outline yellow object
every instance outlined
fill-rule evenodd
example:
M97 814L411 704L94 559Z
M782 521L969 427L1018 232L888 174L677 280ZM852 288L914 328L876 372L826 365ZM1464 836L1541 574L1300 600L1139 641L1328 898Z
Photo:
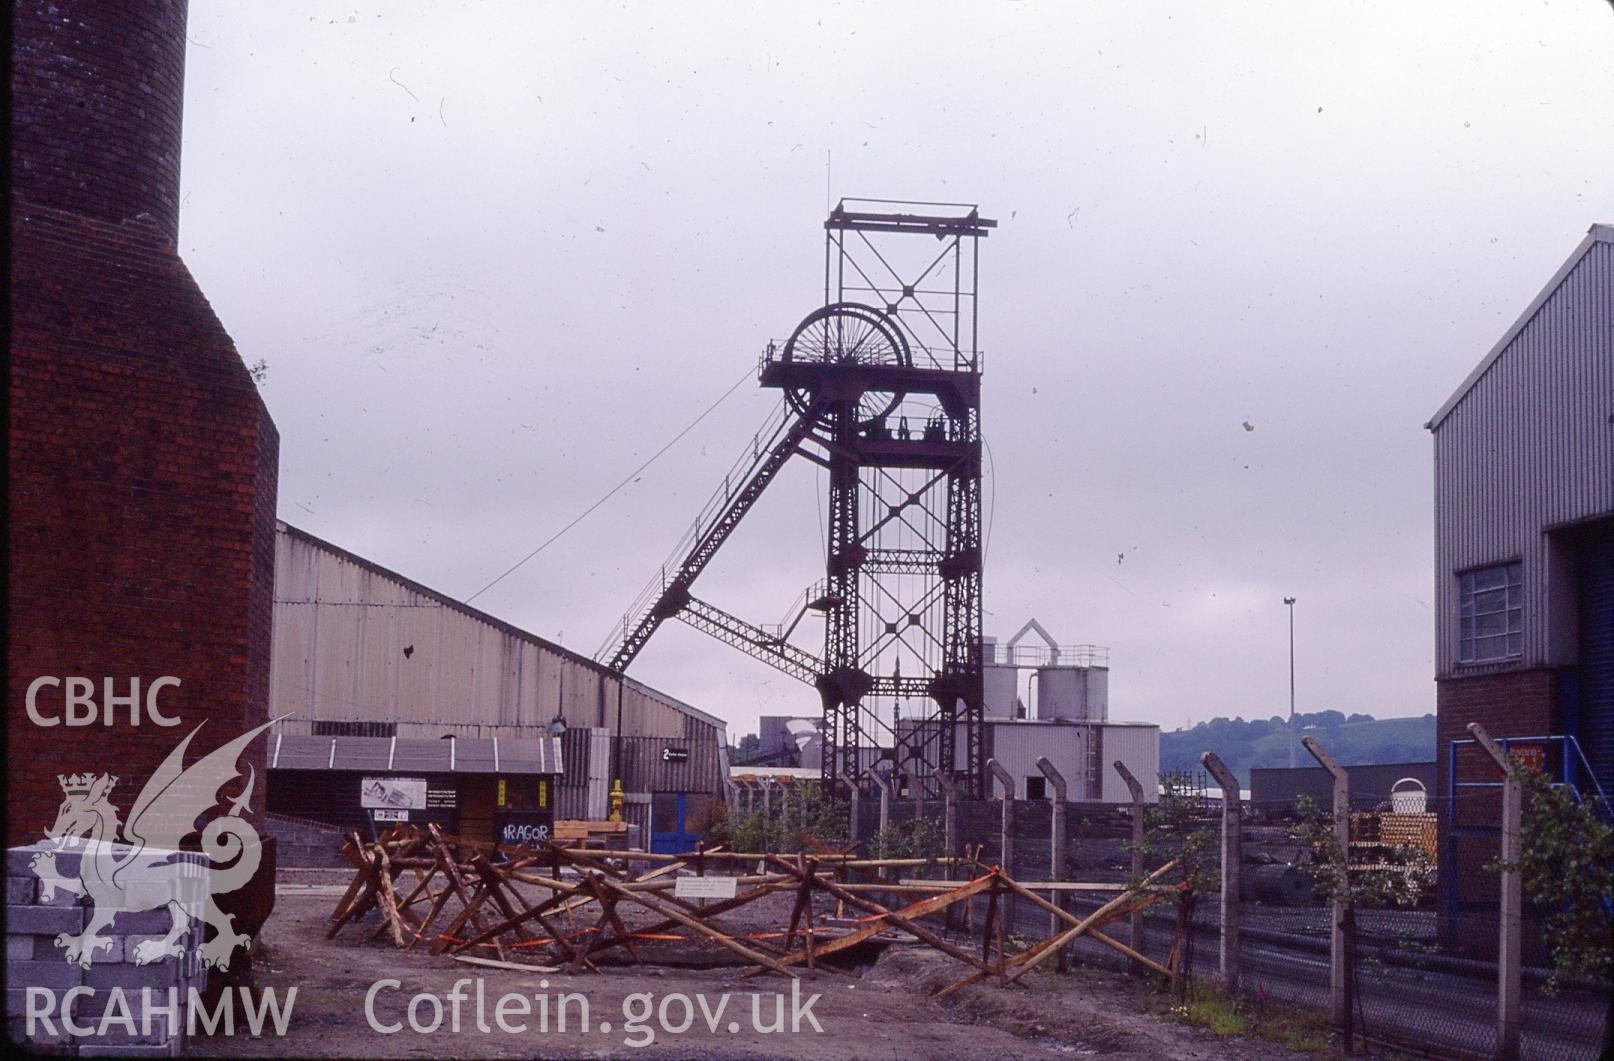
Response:
M502 807L506 805L506 780L502 778L497 781L497 806Z
M624 801L624 794L621 781L617 778L614 782L610 793L611 810L609 818L610 821L623 821L622 813Z

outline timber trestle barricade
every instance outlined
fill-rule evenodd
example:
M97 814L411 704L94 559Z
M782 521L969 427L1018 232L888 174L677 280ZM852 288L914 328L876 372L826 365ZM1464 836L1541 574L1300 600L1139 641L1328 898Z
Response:
M595 959L619 948L632 963L654 962L653 949L659 943L701 941L726 949L750 967L747 974L839 971L821 960L869 940L903 934L970 967L968 975L937 990L938 997L987 978L1012 984L1083 935L1112 948L1142 966L1175 981L1181 961L1160 964L1104 933L1109 924L1184 891L1181 884L1157 883L1177 864L1171 861L1132 885L1069 882L1020 883L979 859L978 848L964 858L860 858L851 852L826 849L789 855L704 849L681 855L573 848L551 843L525 844L505 850L448 835L431 825L393 827L370 843L353 831L342 850L356 872L330 917L328 939L373 911L380 917L367 936L407 950L420 946L476 964L537 971L599 971ZM787 925L768 931L745 931L722 925L720 917L776 893L793 897ZM1014 897L1051 913L1057 932L1038 942L1007 936L1003 911ZM1116 896L1083 918L1038 893L1117 891ZM677 882L692 875L711 879L717 898L683 897ZM891 877L894 873L930 868L969 876L966 880ZM977 943L966 934L977 898L986 902ZM630 910L640 923L630 928L623 915ZM531 956L546 964L510 960Z

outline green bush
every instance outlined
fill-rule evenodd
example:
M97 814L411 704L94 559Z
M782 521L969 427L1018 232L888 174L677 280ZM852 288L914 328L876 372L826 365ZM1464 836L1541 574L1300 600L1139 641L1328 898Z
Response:
M724 843L731 851L782 853L816 850L810 841L832 848L845 845L849 834L849 805L847 799L824 797L817 786L798 786L782 790L771 800L768 808L759 805L749 812L732 808L707 831L707 843Z
M1544 989L1555 994L1564 978L1586 978L1606 984L1614 973L1614 925L1610 922L1614 903L1614 829L1597 805L1579 800L1569 787L1553 784L1549 775L1527 765L1520 768L1524 809L1519 851L1522 888L1536 914L1543 919L1543 934L1552 957L1553 971ZM1498 859L1486 867L1496 873L1504 868Z

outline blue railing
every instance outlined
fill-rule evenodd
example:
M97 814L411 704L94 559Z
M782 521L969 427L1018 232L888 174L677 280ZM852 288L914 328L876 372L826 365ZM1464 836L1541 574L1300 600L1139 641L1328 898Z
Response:
M1614 812L1576 738L1572 734L1492 738L1511 759L1517 749L1539 750L1540 764L1552 778L1553 787L1565 787L1578 803L1590 803L1601 816L1614 822ZM1473 737L1448 740L1447 758L1446 827L1441 870L1444 915L1448 933L1455 938L1458 925L1458 884L1457 845L1460 837L1489 836L1500 834L1500 824L1487 826L1459 825L1456 820L1458 790L1501 788L1505 782L1499 777L1494 780L1458 780L1457 760L1460 748L1479 745ZM1488 756L1485 761L1486 769L1495 769ZM1525 761L1536 756L1519 755Z

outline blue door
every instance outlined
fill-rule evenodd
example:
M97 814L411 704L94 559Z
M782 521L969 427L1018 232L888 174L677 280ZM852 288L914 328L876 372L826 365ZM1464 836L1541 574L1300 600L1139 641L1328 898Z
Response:
M655 853L676 854L690 851L694 848L697 837L687 830L687 795L683 793L653 793L651 803L651 851Z

